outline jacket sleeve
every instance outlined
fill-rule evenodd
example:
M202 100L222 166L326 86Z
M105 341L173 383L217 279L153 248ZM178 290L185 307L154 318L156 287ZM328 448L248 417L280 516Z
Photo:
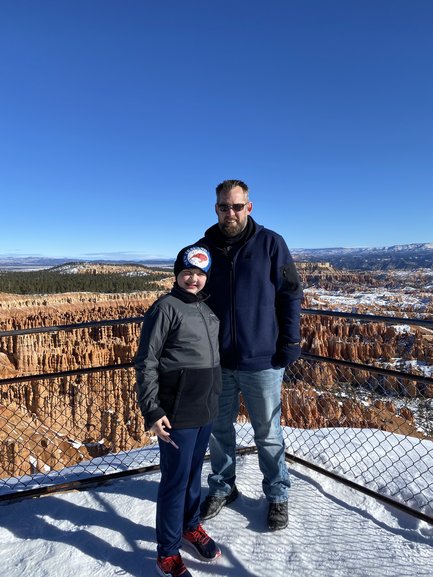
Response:
M303 293L301 284L293 259L283 237L277 237L275 251L272 256L272 268L276 290L276 298L275 303L279 329L279 335L277 343L277 350L274 360L274 364L284 367L296 361L299 357L301 353L300 340L300 326L301 304L303 297Z
M159 386L159 371L158 373L159 362L170 328L170 319L164 311L157 306L153 306L145 315L141 331L139 345L134 364L136 372L136 390L138 398L138 403L142 414L145 420L145 427L148 431L156 421L165 415L165 412L160 405L158 396Z

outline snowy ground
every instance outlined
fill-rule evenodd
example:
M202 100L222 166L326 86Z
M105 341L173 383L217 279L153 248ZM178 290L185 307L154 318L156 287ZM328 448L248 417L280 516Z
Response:
M428 314L428 306L433 302L432 285L424 285L422 289L406 285L390 288L385 286L365 287L361 290L355 290L346 294L339 290L310 287L304 288L304 294L309 297L309 307L342 312L382 315L390 317L401 317L431 320L431 315Z
M206 524L207 529L222 546L223 555L215 564L205 564L185 553L184 558L194 577L284 577L288 576L309 577L431 577L433 564L433 527L397 510L299 465L291 466L292 484L290 499L290 521L288 529L274 533L267 532L265 522L266 504L261 491L261 478L255 454L238 458L238 486L242 494L239 499ZM9 577L112 577L120 575L142 577L155 576L154 518L159 472L128 478L85 491L59 494L2 505L0 509L0 574ZM206 478L210 465L206 463L203 474L203 494L206 494Z

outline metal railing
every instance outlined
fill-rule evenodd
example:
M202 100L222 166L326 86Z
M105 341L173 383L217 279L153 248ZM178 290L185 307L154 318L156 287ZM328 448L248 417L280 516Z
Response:
M136 403L135 376L131 360L137 346L141 318L115 320L0 332L0 353L14 375L0 380L0 498L5 500L144 471L156 467L160 459L155 439L144 432L144 425ZM433 521L433 478L430 474L433 455L433 380L429 374L429 352L421 359L423 374L401 370L405 365L414 370L413 359L393 361L400 369L389 368L391 359L383 357L375 359L374 364L304 352L301 359L286 370L282 391L282 422L288 454L293 458L338 476L412 508ZM389 327L403 325L422 328L421 334L402 333L418 352L424 349L421 340L431 343L433 322L311 310L303 310L303 341L313 350L311 319L326 339L326 345L341 353L341 347L335 349L334 332L343 344L358 345L356 356L370 355L372 335L371 323L378 323L377 340L383 335L393 342ZM246 410L242 405L237 424L238 447L245 448L254 444ZM20 374L26 362L38 370L30 375ZM83 368L78 365L83 357L90 364L101 359L104 363ZM325 332L326 316L332 319Z

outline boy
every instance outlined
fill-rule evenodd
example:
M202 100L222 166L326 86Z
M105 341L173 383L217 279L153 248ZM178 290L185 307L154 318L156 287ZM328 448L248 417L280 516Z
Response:
M216 415L221 384L218 344L219 321L204 301L207 297L202 291L210 274L211 258L206 246L190 245L179 251L174 267L176 281L171 292L158 299L145 314L135 364L136 369L138 402L147 428L157 435L160 451L161 480L158 491L156 519L157 553L157 570L162 577L192 577L182 560L179 550L182 543L192 547L203 560L212 561L221 555L220 549L200 524L199 511L201 492L201 472L213 421Z

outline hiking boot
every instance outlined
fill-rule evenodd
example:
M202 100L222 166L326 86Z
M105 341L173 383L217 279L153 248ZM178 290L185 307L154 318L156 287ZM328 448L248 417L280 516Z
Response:
M288 523L288 501L274 503L274 502L269 503L268 517L267 521L269 530L274 531L283 529L287 527Z
M195 552L199 555L202 560L209 561L213 561L221 555L221 551L215 542L206 532L202 525L200 523L195 530L187 531L183 533L183 540L185 544L188 544L194 548Z
M232 502L238 497L239 493L235 484L231 491L228 495L224 496L208 495L205 500L201 503L200 512L201 519L204 520L210 519L216 516L221 510L225 506Z
M157 557L157 568L158 574L164 577L192 577L192 574L188 570L184 564L180 554L164 557Z

